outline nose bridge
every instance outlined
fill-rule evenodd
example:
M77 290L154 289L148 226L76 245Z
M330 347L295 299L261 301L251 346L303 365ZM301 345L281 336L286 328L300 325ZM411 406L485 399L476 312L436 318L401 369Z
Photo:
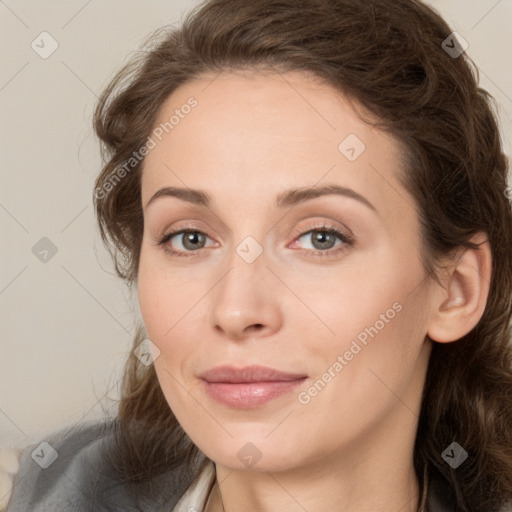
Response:
M234 248L226 264L229 268L217 286L213 295L212 314L213 325L234 337L240 337L248 327L255 325L267 327L272 330L276 328L280 315L278 301L274 291L276 287L268 281L274 277L267 267L267 260L262 246L253 236L243 238Z
M265 292L265 284L268 278L269 271L266 266L266 257L261 244L252 237L245 237L241 242L234 246L227 263L229 269L222 280L219 284L219 289L223 297L237 301L242 305L245 302L253 302Z
M261 276L269 271L266 267L268 253L264 249L268 237L265 231L266 225L264 222L265 216L261 208L256 210L250 209L251 205L243 202L236 205L232 204L233 212L232 210L233 218L237 219L231 230L231 236L230 253L227 259L227 264L232 270L228 273L231 280L235 274L243 279L252 279L255 274Z

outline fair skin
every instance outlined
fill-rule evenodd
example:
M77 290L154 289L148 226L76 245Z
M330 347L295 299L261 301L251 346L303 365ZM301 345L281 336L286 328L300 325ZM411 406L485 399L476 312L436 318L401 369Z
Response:
M344 96L302 73L241 75L225 72L218 76L207 74L178 88L162 106L155 126L164 122L193 95L199 104L146 155L142 177L142 202L144 209L144 230L137 286L139 302L148 337L161 351L154 363L160 385L173 412L189 437L217 466L217 484L206 507L207 512L248 510L262 512L287 511L412 512L418 509L418 479L413 468L413 448L431 344L426 338L449 343L470 331L482 316L490 280L490 250L486 242L480 251L466 251L456 267L451 268L441 286L428 279L420 261L420 233L413 200L396 179L400 148L396 140L362 121ZM297 389L257 408L237 409L216 402L205 394L199 373L222 364L239 366L258 364L309 376ZM274 204L278 195L291 188L323 186L328 183L350 188L366 198L376 210L353 198L335 194L325 195L280 209ZM176 197L164 196L146 204L157 190L169 186L200 190L212 197L209 208ZM185 256L167 254L156 241L171 231L192 228L205 236L188 243L183 235L176 235L165 244ZM352 162L337 147L351 133L364 142L366 149ZM311 234L325 224L355 238L352 246L332 235L323 246ZM249 264L235 249L248 235L257 241L263 252ZM364 329L377 325L378 333L350 360L344 355ZM317 395L307 392L333 365L343 355L345 364ZM249 469L237 454L247 443L253 443L262 457ZM306 404L298 400L300 392L311 398ZM387 321L376 324L391 309Z

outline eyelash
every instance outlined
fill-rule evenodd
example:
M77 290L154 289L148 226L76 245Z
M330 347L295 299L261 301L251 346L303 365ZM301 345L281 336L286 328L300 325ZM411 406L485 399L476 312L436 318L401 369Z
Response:
M355 241L352 237L340 231L332 225L320 224L312 227L306 231L300 233L294 238L294 242L306 235L316 231L330 234L339 238L344 243L336 249L319 250L303 249L297 251L301 253L306 253L315 257L321 258L330 257L343 253L353 246ZM191 255L185 254L181 251L174 250L165 245L170 239L179 234L192 233L199 233L208 236L207 234L200 230L192 228L185 228L176 230L166 234L156 243L167 253L173 256L184 257L196 257ZM189 253L197 251L185 251Z

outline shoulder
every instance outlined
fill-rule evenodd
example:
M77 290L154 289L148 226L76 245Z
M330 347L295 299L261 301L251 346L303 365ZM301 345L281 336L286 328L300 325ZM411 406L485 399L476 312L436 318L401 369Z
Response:
M19 460L19 472L14 476L12 494L5 512L45 512L49 510L53 512L99 512L116 510L131 511L170 511L184 491L188 482L178 470L171 471L146 485L147 489L137 488L137 492L110 468L105 455L113 440L113 419L97 422L91 422L58 430L26 448L21 452Z

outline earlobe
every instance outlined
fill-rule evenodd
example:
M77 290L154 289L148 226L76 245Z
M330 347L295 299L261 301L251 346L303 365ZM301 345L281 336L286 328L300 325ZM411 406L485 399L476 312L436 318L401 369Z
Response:
M430 339L442 343L446 343L458 340L469 332L476 326L483 314L486 305L490 287L492 268L492 257L487 235L480 231L469 240L480 245L478 249L469 249L463 248L458 260L448 273L444 288L439 287L439 293L435 293L432 299L432 312L429 327L427 333Z

